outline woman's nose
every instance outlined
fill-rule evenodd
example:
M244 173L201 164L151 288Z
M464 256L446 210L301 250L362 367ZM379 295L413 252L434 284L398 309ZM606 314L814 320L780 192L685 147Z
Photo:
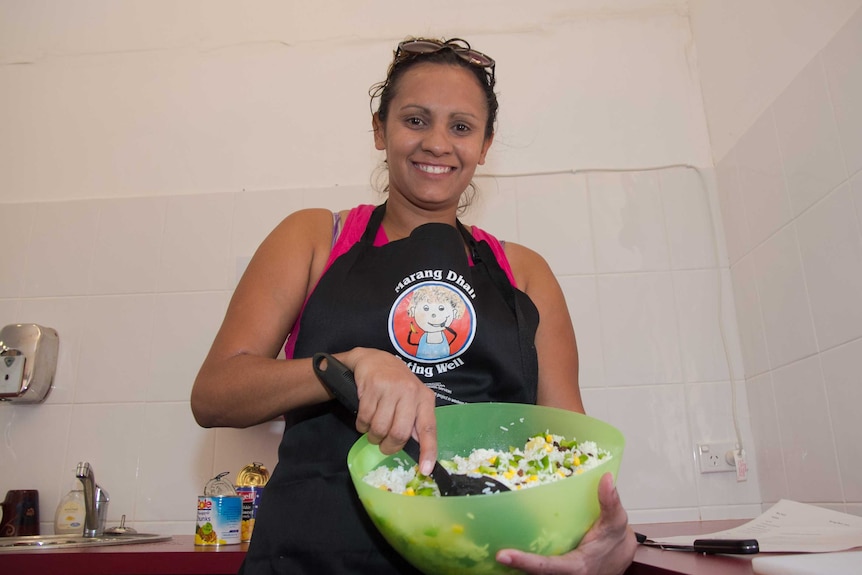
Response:
M423 141L423 148L435 155L439 156L448 153L451 149L451 144L448 131L445 127L435 127L428 131Z

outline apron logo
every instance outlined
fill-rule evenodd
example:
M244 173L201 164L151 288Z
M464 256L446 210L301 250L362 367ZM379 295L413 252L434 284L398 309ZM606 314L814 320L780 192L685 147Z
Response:
M388 321L390 340L399 353L405 357L421 363L435 363L439 373L462 364L462 360L445 363L456 358L468 349L476 333L476 314L471 302L464 293L449 284L435 281L420 282L401 294L392 306Z

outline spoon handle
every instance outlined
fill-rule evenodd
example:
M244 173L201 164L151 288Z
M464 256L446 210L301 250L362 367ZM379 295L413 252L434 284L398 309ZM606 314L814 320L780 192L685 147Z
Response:
M329 353L315 353L312 359L312 365L316 375L341 404L355 415L358 411L359 401L355 380L352 371L345 365ZM417 441L411 437L408 440L403 449L416 463L419 459L420 446ZM325 360L327 366L321 367Z
M359 400L356 384L352 371L333 356L327 353L315 353L312 359L312 366L318 378L344 407L351 411L354 415L358 412ZM321 368L321 363L326 362L325 368Z

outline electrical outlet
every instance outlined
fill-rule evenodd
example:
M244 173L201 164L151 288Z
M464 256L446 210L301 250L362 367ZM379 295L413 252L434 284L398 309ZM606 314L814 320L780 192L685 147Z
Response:
M732 472L736 471L734 461L733 452L736 448L736 443L726 443L698 444L697 449L697 457L701 473Z

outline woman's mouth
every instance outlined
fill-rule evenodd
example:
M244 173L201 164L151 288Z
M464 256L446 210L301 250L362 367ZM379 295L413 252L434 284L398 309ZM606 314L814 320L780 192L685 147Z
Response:
M453 167L427 164L419 163L414 162L414 166L421 171L430 174L434 175L445 174L455 170Z

